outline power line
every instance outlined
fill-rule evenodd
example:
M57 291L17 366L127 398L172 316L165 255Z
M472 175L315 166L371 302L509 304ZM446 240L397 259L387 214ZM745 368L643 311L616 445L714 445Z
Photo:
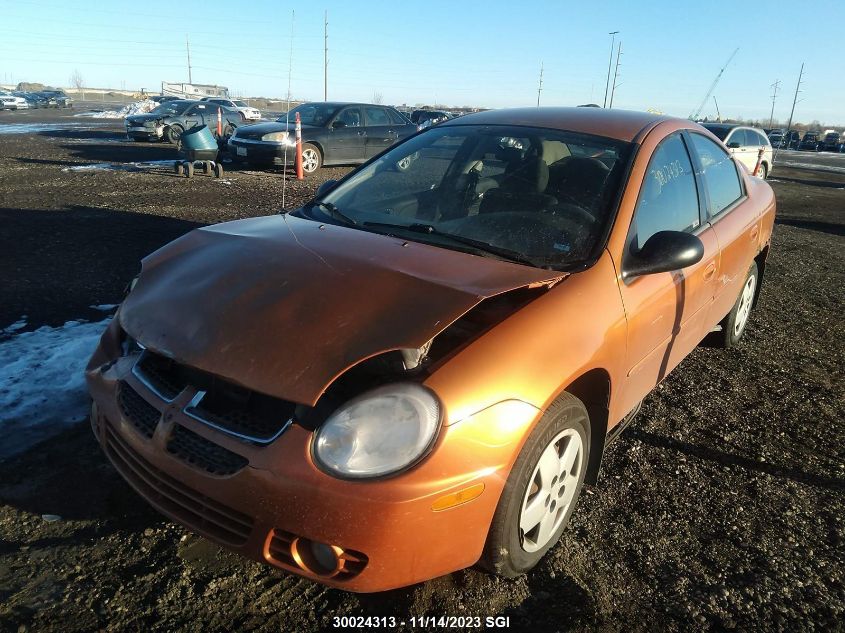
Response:
M773 93L771 97L772 105L770 117L769 128L772 128L773 124L773 115L775 106L776 98L780 82L780 80L776 80L771 86L773 89Z
M622 84L617 84L617 79L620 62L622 42L620 40L617 51L617 55L616 66L614 72L613 82L608 109L612 109L612 106L615 93L615 89Z
M541 106L540 105L540 95L542 90L543 80L543 74L544 68L542 60L541 64L539 76L539 82L537 94L537 107Z

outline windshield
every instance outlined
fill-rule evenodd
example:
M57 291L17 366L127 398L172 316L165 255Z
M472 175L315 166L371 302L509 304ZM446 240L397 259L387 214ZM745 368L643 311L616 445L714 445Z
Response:
M301 124L321 127L325 126L339 108L337 105L321 103L309 103L298 106L287 113L287 120L285 115L278 118L276 122L294 121L296 113L300 113Z
M523 262L542 267L567 268L591 259L607 229L630 147L627 143L575 133L526 127L464 125L432 128L387 152L321 198L321 205L306 206L304 214L317 220L341 218L361 229L387 233L448 248Z
M239 100L235 100L234 102L233 100L234 105L238 107L250 107L243 101Z
M185 110L193 104L191 102L169 101L161 104L149 112L150 114L161 115L175 115L182 114Z

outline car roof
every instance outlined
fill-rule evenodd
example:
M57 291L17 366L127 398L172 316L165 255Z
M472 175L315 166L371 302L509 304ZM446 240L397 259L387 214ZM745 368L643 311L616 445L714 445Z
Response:
M687 124L692 123L686 120L645 112L598 108L562 107L544 107L540 108L520 108L493 110L469 114L440 123L437 127L468 125L510 125L540 127L582 133L631 142L643 131L662 121L681 121Z

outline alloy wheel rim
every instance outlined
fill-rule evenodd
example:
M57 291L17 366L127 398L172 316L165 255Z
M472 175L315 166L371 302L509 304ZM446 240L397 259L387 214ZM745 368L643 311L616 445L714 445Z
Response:
M527 552L535 552L548 545L565 518L575 495L584 463L583 454L583 445L580 435L573 429L566 429L557 435L544 449L535 467L525 493L519 516L519 531L522 547Z
M744 329L748 319L753 301L753 297L756 281L756 277L752 275L748 279L742 291L735 321L734 328L734 335L739 336Z
M314 150L307 150L302 153L303 170L307 172L312 172L316 170L318 160L316 154Z

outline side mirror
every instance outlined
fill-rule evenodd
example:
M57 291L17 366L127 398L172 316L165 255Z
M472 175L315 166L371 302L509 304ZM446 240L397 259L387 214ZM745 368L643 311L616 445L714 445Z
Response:
M334 179L329 179L321 184L318 188L316 192L315 198L318 198L332 189L336 185L338 181Z
M338 120L337 120L332 123L332 129L339 129L347 127L346 123L342 121Z
M727 147L731 149L736 149L740 147L740 144L737 142L730 142L732 143L728 143Z
M638 276L679 270L697 263L704 257L704 247L702 242L698 237L688 233L677 231L660 231L651 236L646 242L638 253L629 255L625 260L623 267L623 275L626 279Z

